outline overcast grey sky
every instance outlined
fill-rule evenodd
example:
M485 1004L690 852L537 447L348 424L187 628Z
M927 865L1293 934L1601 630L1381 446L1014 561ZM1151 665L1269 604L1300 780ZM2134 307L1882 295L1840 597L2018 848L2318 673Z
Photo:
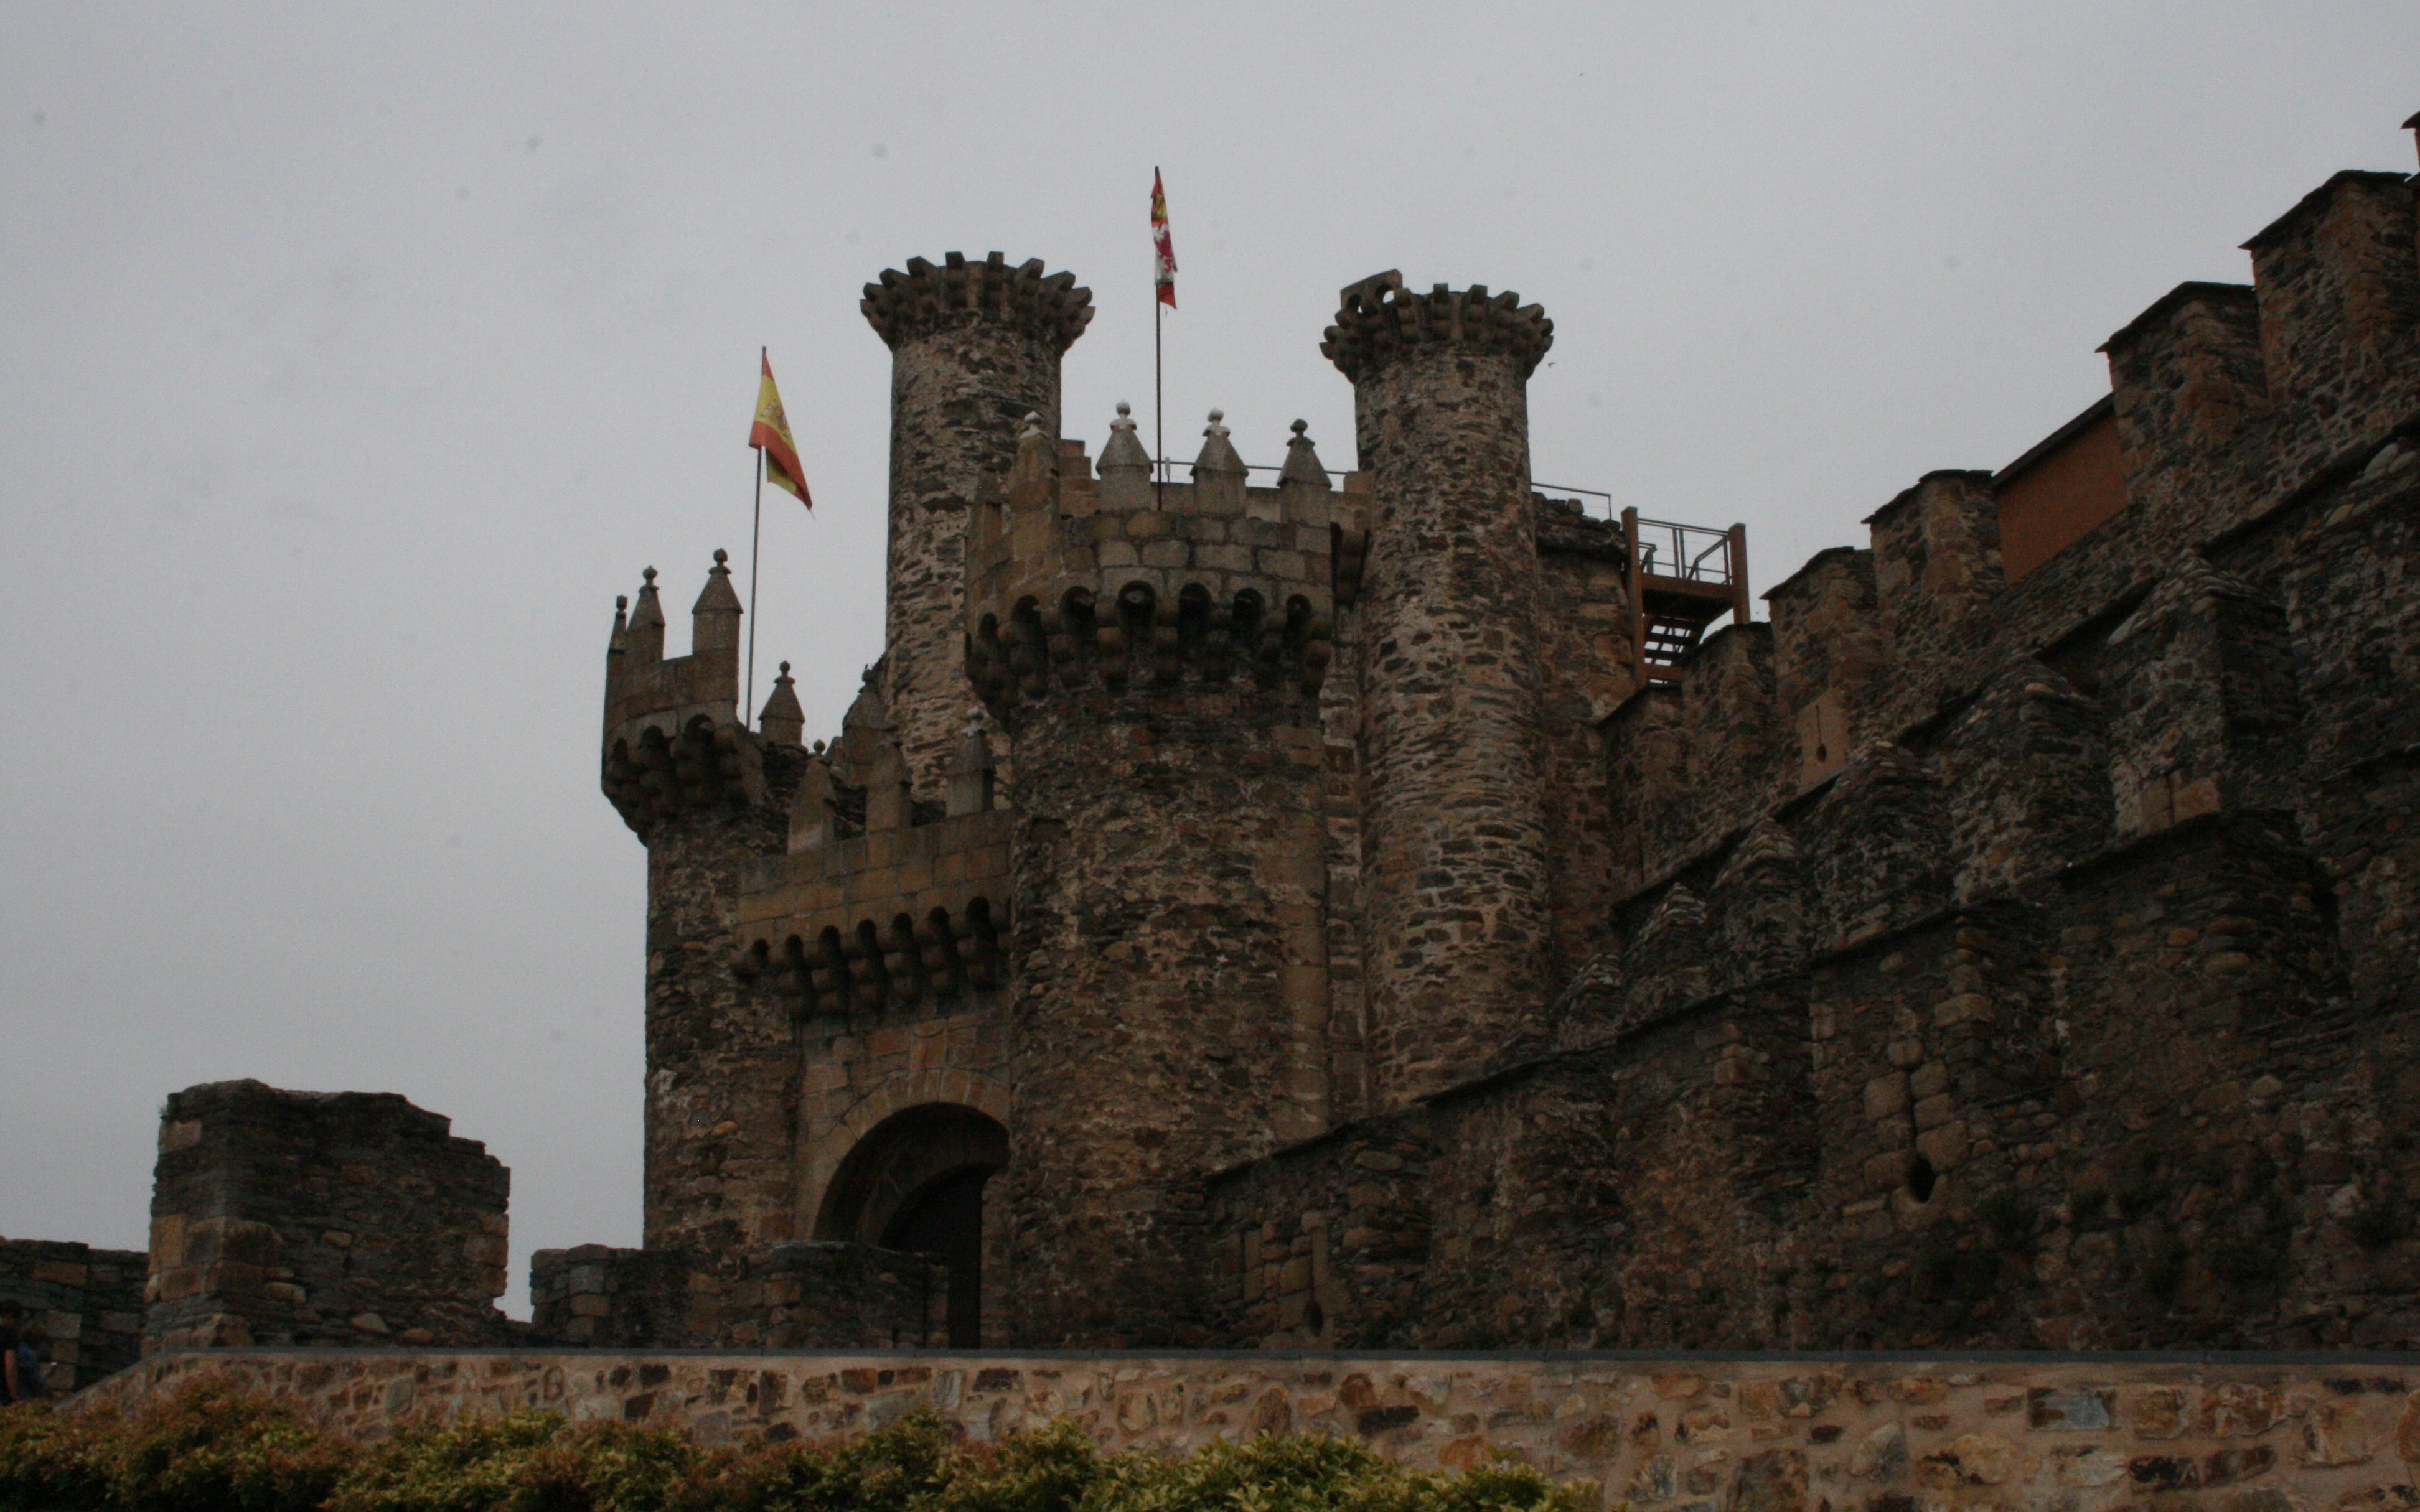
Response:
M1557 347L1530 385L1536 473L1684 521L1746 521L1760 593L1931 468L2001 466L2106 389L2097 344L2177 281L2249 278L2239 243L2339 167L2412 167L2399 122L2420 104L2420 8L2407 3L1258 5L106 6L16 2L0 10L0 550L9 611L0 674L21 730L0 794L0 1234L141 1246L158 1103L205 1079L403 1091L512 1166L515 1308L531 1247L638 1241L644 853L596 789L599 679L613 598L658 564L678 624L716 546L746 555L756 347L768 344L819 511L768 494L760 659L797 661L811 734L830 734L880 638L888 355L856 311L861 284L910 255L998 250L1077 272L1100 312L1066 362L1066 425L1100 450L1116 400L1150 406L1149 175L1166 171L1182 307L1168 322L1170 451L1190 456L1207 407L1222 405L1248 462L1276 462L1298 415L1332 467L1351 466L1349 388L1315 349L1340 286L1371 271L1519 290L1557 321Z

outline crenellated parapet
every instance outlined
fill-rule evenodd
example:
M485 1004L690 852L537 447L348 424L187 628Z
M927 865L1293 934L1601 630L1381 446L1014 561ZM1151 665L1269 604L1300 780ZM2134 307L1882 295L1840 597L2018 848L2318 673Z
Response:
M1096 476L1080 442L1055 440L1036 421L1023 437L1005 492L978 503L968 546L968 667L976 691L995 716L1009 720L1020 704L1088 687L1114 692L1190 686L1231 695L1315 700L1332 653L1340 548L1348 532L1359 547L1367 487L1357 473L1334 490L1299 421L1276 487L1254 487L1216 410L1188 484L1157 483L1123 404Z
M606 678L601 786L627 823L644 837L659 821L757 801L764 794L762 753L737 715L739 688L741 605L729 580L726 552L718 549L705 587L693 607L692 649L687 656L664 656L665 624L652 566L645 570L635 608L618 599Z
M907 260L906 270L887 270L864 287L861 309L876 332L893 348L923 336L984 321L1019 324L1062 354L1082 334L1094 315L1090 289L1077 285L1073 272L1046 273L1038 257L1011 268L1001 252L993 252L982 262L970 262L962 252L950 252L939 267L922 256Z
M1357 384L1405 348L1450 343L1463 348L1499 351L1512 358L1525 380L1553 344L1553 323L1537 304L1522 304L1517 292L1491 293L1484 284L1459 290L1439 283L1425 294L1404 289L1400 272L1390 270L1342 289L1336 324L1326 329L1320 351Z

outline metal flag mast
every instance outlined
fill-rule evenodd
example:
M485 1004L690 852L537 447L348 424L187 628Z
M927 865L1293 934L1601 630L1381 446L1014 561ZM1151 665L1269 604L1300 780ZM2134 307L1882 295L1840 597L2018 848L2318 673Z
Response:
M744 723L752 718L753 656L757 618L755 604L757 593L759 546L761 539L762 497L765 454L762 447L751 447L754 499L750 563L750 587L746 615L748 626L747 669L747 691L741 711ZM768 363L768 349L760 347L760 360Z
M1165 310L1174 306L1173 275L1176 270L1168 224L1164 190L1159 168L1155 164L1151 208L1155 258L1155 505L1163 505L1165 476L1168 460L1165 455L1163 336Z
M762 490L768 478L799 499L811 512L813 505L770 370L768 350L760 347L760 384L755 415L747 444L757 454L752 469L754 499L750 563L750 590L744 614L748 623L746 708L742 710L744 728L753 706L753 660L762 514Z
M1164 202L1159 166L1154 165L1153 214L1155 244L1155 507L1164 509L1165 471L1163 333L1166 302L1157 290L1170 275L1166 256L1159 251L1164 236Z

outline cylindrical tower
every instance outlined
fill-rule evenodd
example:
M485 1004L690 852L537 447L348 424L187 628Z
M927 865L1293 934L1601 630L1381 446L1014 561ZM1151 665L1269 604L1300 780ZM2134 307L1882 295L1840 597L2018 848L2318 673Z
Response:
M983 478L1002 478L1010 469L1026 416L1039 412L1049 434L1058 434L1062 357L1092 318L1091 295L1066 271L1046 276L1038 258L1012 268L997 251L979 263L954 252L938 267L919 256L865 286L861 310L893 352L886 646L882 694L917 798L939 802L951 753L963 735L970 697L963 663L963 552L968 513Z
M1146 455L1124 420L1103 458L1097 490L1080 454L1036 428L1022 448L1004 505L980 507L969 545L970 674L1012 741L1015 979L1009 1041L1013 1082L1009 1162L993 1187L999 1239L986 1292L1002 1303L997 1342L1038 1347L1200 1343L1201 1176L1322 1131L1326 1123L1326 813L1317 692L1330 652L1329 492L1309 441L1300 439L1279 487L1254 489L1217 418L1191 483L1154 487Z
M1544 1012L1549 935L1540 672L1533 619L1539 590L1525 383L1551 343L1552 325L1538 307L1480 286L1410 294L1391 271L1348 288L1322 349L1354 383L1359 467L1373 474L1373 506L1359 599L1364 659L1364 890L1373 1084L1380 1103L1400 1103L1472 1074Z

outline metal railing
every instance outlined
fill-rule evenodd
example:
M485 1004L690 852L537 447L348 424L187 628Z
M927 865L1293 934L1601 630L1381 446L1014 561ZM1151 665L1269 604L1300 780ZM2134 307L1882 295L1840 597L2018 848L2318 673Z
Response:
M1736 564L1732 560L1730 533L1727 531L1640 517L1636 522L1637 536L1637 548L1642 575L1718 586L1730 586L1736 579Z

